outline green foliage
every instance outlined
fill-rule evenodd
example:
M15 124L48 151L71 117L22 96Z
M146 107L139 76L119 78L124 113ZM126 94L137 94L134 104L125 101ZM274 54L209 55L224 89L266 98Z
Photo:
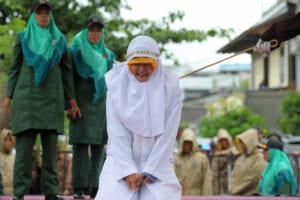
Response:
M65 110L64 117L64 126L65 124L64 129L64 134L68 136L69 136L69 127L70 121L67 116L67 112Z
M18 32L24 29L25 27L25 21L22 20L18 18L14 18L10 23L4 25L0 25L0 76L0 98L2 101L4 90L4 89L7 79L7 71L9 67L10 62L12 59L13 46L16 34Z
M283 115L279 120L280 128L281 128L283 132L288 133L294 135L300 135L300 92L289 92L289 94L282 100L281 107L281 111Z
M59 28L66 36L69 43L70 43L75 34L80 31L87 17L92 14L96 14L104 19L105 25L105 38L106 46L112 50L116 55L116 59L120 61L124 60L128 44L135 36L143 34L152 36L159 44L162 54L165 58L173 61L174 65L178 65L181 63L164 47L168 44L174 43L179 44L183 42L191 42L195 41L202 42L211 37L224 37L230 39L230 35L234 32L233 29L217 28L212 28L208 31L200 30L174 29L170 26L178 21L181 21L184 17L184 13L180 11L171 12L160 20L154 22L147 19L133 20L124 20L120 14L122 9L131 9L126 0L86 0L85 5L78 0L49 0L53 7L53 13L56 23ZM3 97L3 86L2 81L5 82L9 65L12 59L12 50L16 33L24 29L31 13L31 8L35 0L0 0L0 81L0 97ZM67 134L67 124L65 129Z
M52 0L50 1L53 6L53 12L55 19L57 25L66 36L70 43L74 35L81 30L86 18L91 14L96 14L104 19L106 32L105 34L106 46L112 50L116 54L117 60L124 60L127 47L132 38L138 35L144 34L151 35L159 44L164 56L174 61L174 64L179 64L179 62L173 55L164 48L165 44L197 41L201 42L210 37L225 37L230 39L230 35L234 32L232 29L216 28L206 31L200 30L172 29L170 25L184 18L184 13L180 11L176 11L169 13L169 15L156 22L147 19L133 20L124 20L120 14L121 9L131 9L126 1L116 0L112 1L108 0L87 0L85 5L81 3L77 0ZM31 13L32 0L17 0L11 1L8 0L0 2L0 16L2 15L0 22L1 26L11 22L16 17L21 19L27 21Z
M240 83L240 89L243 91L247 91L249 88L249 80L242 80Z
M187 122L181 122L179 126L179 128L185 129L189 127L189 123Z
M6 84L7 80L7 75L0 70L0 100L4 99L3 98L4 90L6 88L4 88ZM0 113L2 113L2 109L3 109L1 105L0 107Z
M226 99L220 100L213 105L209 106L208 108L210 115L201 119L199 126L199 130L202 137L214 137L216 134L219 128L223 128L227 130L233 137L243 132L252 126L257 125L263 128L264 118L261 116L251 112L247 107L241 104L240 96L237 97L230 97Z
M14 18L11 22L5 25L0 25L0 39L1 37L0 44L0 53L1 57L0 62L0 69L1 71L5 71L8 67L10 60L11 62L12 56L13 46L16 34L25 28L25 21L22 20L18 18Z

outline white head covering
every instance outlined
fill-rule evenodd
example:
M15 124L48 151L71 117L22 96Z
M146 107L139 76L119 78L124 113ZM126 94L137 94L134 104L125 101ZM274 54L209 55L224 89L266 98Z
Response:
M127 50L127 56L126 54L127 61L128 61L135 57L149 57L160 61L160 53L159 48L156 42L151 37L145 36L139 36L135 38L134 38L130 43Z
M151 37L145 36L139 36L134 38L129 45L127 52L127 61L135 57L150 57L156 59L157 63L157 68L151 75L148 81L140 83L128 69L127 62L117 63L110 72L105 75L106 82L108 90L108 94L113 101L115 106L116 106L122 122L130 130L134 133L147 137L152 137L163 133L165 129L165 86L166 88L165 79L166 71L161 65L160 54L158 45Z

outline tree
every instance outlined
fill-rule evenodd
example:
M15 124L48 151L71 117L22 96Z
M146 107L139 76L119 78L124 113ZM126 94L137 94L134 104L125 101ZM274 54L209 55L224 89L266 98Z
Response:
M300 135L300 92L289 92L289 94L282 100L281 107L281 111L283 115L279 120L280 128L281 128L283 132L294 135Z
M60 30L65 34L69 43L75 34L80 31L85 20L91 14L97 14L102 17L105 23L105 33L106 45L116 54L117 60L124 61L126 50L129 43L135 36L143 34L150 35L159 43L162 53L166 59L170 59L174 61L174 65L179 65L179 61L174 58L172 54L165 49L165 44L197 41L202 42L210 37L225 37L229 39L234 30L221 28L208 30L209 31L199 30L188 30L184 28L177 30L171 29L171 24L184 18L184 13L179 11L172 12L158 21L151 21L147 19L131 20L125 20L121 18L120 13L121 9L131 9L126 1L116 0L86 0L87 4L83 4L78 0L50 0L49 2L53 5L55 21ZM12 57L14 41L17 33L24 29L31 13L31 7L36 0L0 0L0 100L3 96L3 89L5 85L7 77L7 73ZM0 114L2 108L0 105Z
M219 128L223 128L227 130L233 137L243 132L251 127L255 125L259 126L264 130L264 118L261 116L253 113L245 106L243 102L243 98L244 98L242 94L235 94L227 98L220 99L216 102L208 105L207 104L208 116L201 119L199 126L200 135L203 137L214 137L216 134Z
M6 82L7 78L7 73L4 73L8 67L7 67L12 59L12 48L14 43L15 37L15 33L16 33L24 29L26 22L18 18L14 18L11 22L5 25L0 26L0 77L0 99L2 99L3 88ZM1 112L2 106L0 106L0 114Z
M97 14L103 18L106 23L106 35L105 35L107 47L111 49L116 55L117 59L123 61L125 58L125 52L130 41L136 36L142 34L151 35L159 44L162 51L167 59L172 59L177 66L180 63L164 48L165 44L197 41L201 42L210 37L225 37L230 38L230 34L234 31L231 29L217 28L206 31L202 30L188 30L184 28L177 30L171 29L171 24L184 18L184 13L179 11L171 12L168 16L164 17L158 22L151 21L147 19L133 20L125 20L121 18L120 13L121 9L131 9L126 1L116 0L112 1L108 0L87 0L87 4L83 4L78 0L54 0L50 1L53 6L56 23L61 30L67 37L69 42L70 42L74 35L74 34L81 30L83 24L89 14ZM8 0L4 0L0 2L0 24L4 25L12 22L15 17L27 21L31 13L29 8L31 8L33 0L16 0L12 1ZM2 59L6 59L9 57L5 57Z
M210 37L225 37L230 38L230 34L234 31L231 29L217 28L206 31L200 30L188 30L184 28L177 30L171 29L171 24L184 18L184 13L179 11L171 12L168 16L164 17L158 22L151 21L147 19L133 20L125 20L121 18L120 13L121 9L131 9L126 0L86 0L86 4L80 3L82 1L76 0L50 0L49 2L53 5L55 21L60 30L65 34L69 43L74 35L81 30L86 18L91 14L96 14L104 19L106 35L105 33L106 44L116 55L116 59L122 61L125 59L125 55L128 44L135 36L143 34L150 35L157 41L160 46L162 53L166 58L174 61L174 65L179 65L179 61L174 58L172 54L165 49L165 45L171 43L176 43L197 41L201 42ZM0 80L6 82L7 73L12 57L14 38L19 31L23 30L31 13L31 7L36 0L0 0ZM0 99L2 99L3 93L3 87L6 85L1 82L0 89Z

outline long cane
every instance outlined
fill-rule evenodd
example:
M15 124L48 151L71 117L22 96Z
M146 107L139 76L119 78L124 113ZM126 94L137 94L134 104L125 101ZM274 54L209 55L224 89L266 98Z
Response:
M231 58L247 52L256 48L256 46L252 46L252 47L246 49L238 52L232 55L225 58L219 60L210 64L204 66L195 70L185 74L179 77L182 78L183 78L190 75L202 70L206 69L207 68L222 62ZM276 47L278 45L278 41L274 39L275 40L271 40L271 47Z

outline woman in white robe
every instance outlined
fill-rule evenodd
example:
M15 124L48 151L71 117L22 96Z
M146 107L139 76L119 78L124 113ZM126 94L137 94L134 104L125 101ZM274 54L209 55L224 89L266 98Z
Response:
M174 149L176 137L181 115L181 91L179 87L179 78L167 69L161 65L159 46L151 37L145 36L138 36L131 41L127 50L127 61L122 63L117 63L110 72L105 75L105 78L108 90L107 95L107 124L108 134L107 157L99 181L99 189L95 200L164 200L168 199L177 200L181 200L181 187L174 172Z

